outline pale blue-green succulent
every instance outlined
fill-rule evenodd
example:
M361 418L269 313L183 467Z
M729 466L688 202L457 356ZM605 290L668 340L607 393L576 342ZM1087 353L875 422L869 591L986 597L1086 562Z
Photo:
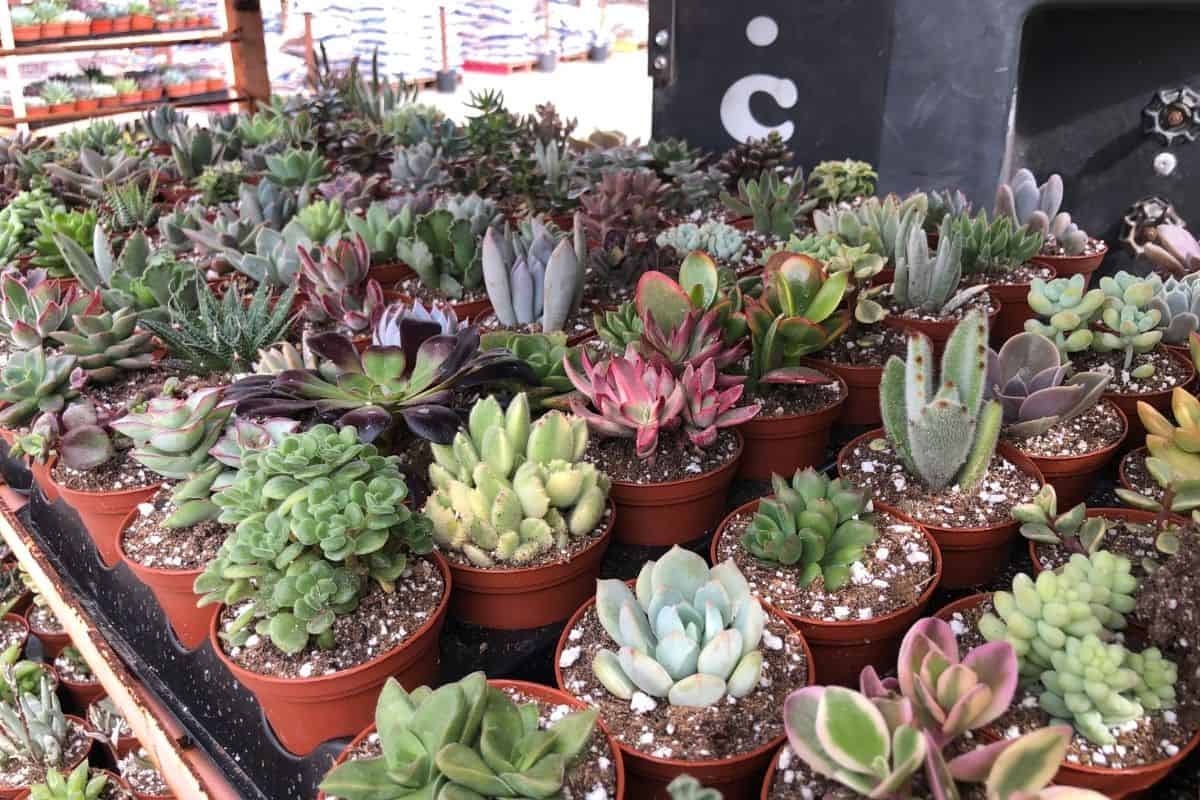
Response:
M1155 366L1150 362L1131 370L1134 355L1147 353L1155 349L1163 339L1163 311L1155 303L1156 294L1161 287L1161 279L1154 275L1151 279L1142 279L1125 272L1120 272L1113 276L1102 278L1099 286L1106 296L1105 305L1100 316L1107 329L1095 333L1091 348L1098 353L1120 352L1124 354L1123 369L1137 379L1147 378L1154 374Z
M928 314L946 316L970 302L987 290L986 283L959 290L962 273L962 235L951 227L951 219L943 223L936 254L930 255L926 234L919 223L912 225L908 232L908 239L902 252L897 253L892 291L896 306L903 310L911 309Z
M1038 333L1054 342L1065 362L1070 354L1085 351L1091 347L1095 335L1088 325L1105 304L1106 296L1103 290L1098 288L1088 290L1085 276L1078 274L1067 278L1059 278L1048 281L1037 277L1032 282L1026 299L1031 309L1040 319L1027 319L1023 325L1027 332Z
M725 696L744 697L757 687L764 659L758 648L767 618L757 599L751 596L747 581L730 559L710 569L700 555L676 546L658 560L648 562L640 572L634 593L622 580L602 580L597 583L596 612L600 622L620 650L600 649L591 665L598 680L613 695L628 700L636 690L653 697L667 698L671 705L695 707L712 706Z
M559 332L582 300L585 277L586 249L581 228L576 224L577 234L573 239L557 236L538 220L533 219L526 231L499 230L490 226L482 239L481 252L483 279L496 316L501 325L511 328L540 322L542 333Z
M681 223L665 230L657 236L656 243L661 247L670 247L682 256L696 250L704 251L718 261L739 262L746 250L744 236L736 227L714 220L710 220L700 225L690 222Z

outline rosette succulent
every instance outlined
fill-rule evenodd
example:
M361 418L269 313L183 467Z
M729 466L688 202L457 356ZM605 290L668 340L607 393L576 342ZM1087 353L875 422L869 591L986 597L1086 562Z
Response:
M85 293L75 286L63 287L58 281L49 281L45 270L35 269L23 273L8 269L0 275L0 334L17 349L24 350L47 345L53 332L67 328L74 315L92 313L100 307L100 296L93 292Z
M698 250L705 252L714 259L725 262L739 262L746 251L745 238L742 232L730 225L714 220L709 220L700 225L690 222L680 223L658 234L655 242L661 247L669 247L675 250L677 254L682 255Z
M798 585L809 585L818 577L822 577L824 590L832 592L842 587L850 577L850 565L861 558L865 547L875 541L878 535L866 496L841 480L833 480L811 468L796 471L790 482L778 475L772 475L773 496L760 501L758 509L741 539L742 547L759 559L799 568Z
M1111 378L1111 374L1100 372L1078 372L1067 379L1069 365L1063 362L1055 343L1039 334L1024 331L1009 338L998 353L989 349L985 398L1000 401L1003 412L1003 421L1009 436L1020 437L1038 435L1089 410L1099 402Z
M390 592L404 573L410 554L430 552L432 544L428 519L410 512L403 502L409 493L395 456L383 457L373 445L361 443L354 428L320 424L303 433L286 434L274 448L244 454L235 481L212 498L221 509L220 523L237 526L194 584L202 605L219 601L231 605L252 601L221 634L230 644L239 645L255 633L269 638L284 653L298 653L311 644L324 648L333 646L335 618L353 611L370 583Z
M767 617L740 571L730 559L709 569L702 556L674 545L660 560L647 562L639 574L634 592L621 580L601 580L597 582L596 613L603 628L620 650L600 649L591 664L596 677L609 692L622 699L630 699L636 690L652 697L667 698L672 706L709 707L726 697L741 698L756 689L764 661L759 647Z
M1048 282L1038 277L1031 282L1027 300L1031 308L1041 319L1030 319L1025 321L1025 331L1042 335L1054 342L1065 362L1070 354L1089 350L1095 337L1089 326L1105 303L1105 292L1098 288L1088 290L1085 275L1074 275L1070 278L1056 278Z
M1178 280L1173 276L1169 277L1161 284L1155 297L1150 303L1162 314L1163 343L1176 346L1182 346L1188 343L1190 335L1200 329L1200 287L1197 283L1198 277L1195 273Z
M403 346L405 340L418 336L435 334L448 335L456 334L463 326L458 319L452 307L448 304L430 303L428 307L418 299L408 303L399 300L385 307L373 329L372 344L386 346Z
M820 200L831 203L874 195L878 174L869 162L846 159L839 161L823 161L814 166L808 178L808 194Z
M32 349L13 353L0 371L0 399L8 404L0 412L0 426L15 427L28 421L40 412L57 412L63 409L67 402L77 397L85 379L83 370L78 367L78 357L63 353L48 354L44 348L36 347Z
M93 769L86 760L65 776L57 769L47 770L44 783L37 783L30 786L29 800L98 800L109 787L109 780L105 772Z
M73 316L73 331L54 331L50 337L62 344L62 352L76 357L78 365L93 383L111 383L128 371L148 368L154 361L154 342L151 333L137 331L138 313L131 309L123 309L116 312L83 313Z
M458 432L451 445L433 445L434 462L428 471L434 490L423 509L433 523L435 541L442 547L460 551L477 567L492 567L498 562L525 563L554 548L564 549L571 539L591 533L602 519L610 481L582 458L587 440L586 422L554 410L531 424L528 398L519 393L504 411L493 396L477 402L471 410L467 428Z
M1107 297L1100 317L1107 329L1095 332L1091 345L1093 350L1100 353L1121 352L1124 356L1122 369L1138 380L1152 376L1156 367L1151 363L1145 363L1132 370L1133 356L1153 351L1163 339L1163 311L1154 303L1158 285L1155 280L1143 280L1121 271L1114 276L1101 278L1100 287Z
M363 333L370 329L383 312L385 304L382 287L377 281L368 277L370 266L370 253L363 238L356 235L352 241L340 240L335 247L321 247L317 258L312 257L305 248L298 248L301 263L300 286L305 295L304 314L309 321L316 323L331 321L354 334Z
M437 209L422 216L417 220L412 236L400 239L397 244L396 253L400 260L409 265L428 288L442 292L448 297L459 300L467 291L480 288L483 283L482 259L479 236L472 232L470 222L464 219L455 219L452 213L445 209Z

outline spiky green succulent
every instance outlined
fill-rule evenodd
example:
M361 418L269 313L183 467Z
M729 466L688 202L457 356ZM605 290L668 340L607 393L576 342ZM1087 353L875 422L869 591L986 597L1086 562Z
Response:
M46 769L63 767L69 732L69 725L47 676L43 675L36 692L19 694L13 702L0 702L0 766L8 767L23 764L29 764Z
M773 172L764 173L760 178L739 181L736 196L727 192L721 194L721 200L728 209L743 217L751 217L756 232L782 238L790 237L795 231L799 218L813 209L817 203L817 198L806 198L802 171L798 170L789 177L782 177Z

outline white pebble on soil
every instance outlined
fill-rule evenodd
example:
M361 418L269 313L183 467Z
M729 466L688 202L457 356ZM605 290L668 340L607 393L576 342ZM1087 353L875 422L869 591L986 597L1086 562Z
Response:
M559 667L564 668L572 666L578 659L581 653L581 647L577 646L564 648L560 655L559 662Z
M630 703L630 709L634 712L640 714L647 713L657 708L657 702L651 697L640 691L635 691L632 696Z

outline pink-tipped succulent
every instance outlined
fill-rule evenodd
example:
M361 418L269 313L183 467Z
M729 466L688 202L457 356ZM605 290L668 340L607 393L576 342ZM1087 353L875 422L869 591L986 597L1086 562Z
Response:
M281 441L284 436L297 430L300 424L298 420L283 418L269 418L259 422L243 418L234 418L232 424L226 426L221 436L207 453L221 463L236 470L241 466L243 456L248 453L267 449Z
M686 366L697 368L711 360L718 371L737 364L747 352L744 317L733 310L729 301L717 299L716 271L714 266L709 286L691 285L695 298L676 281L660 272L646 272L639 281L634 302L642 323L641 350L650 361L670 368L678 376ZM719 375L719 385L726 386L742 381L737 376ZM686 275L681 268L681 280Z
M635 438L637 458L653 461L660 431L674 429L680 425L685 404L684 387L674 377L669 369L649 364L630 346L623 357L617 356L593 364L584 348L580 353L580 369L576 369L568 358L563 358L564 370L574 386L590 403L595 411L588 408L581 398L572 396L571 407L573 412L587 421L591 430L604 437Z
M11 341L14 347L25 350L44 345L53 332L69 328L72 317L78 314L92 314L101 308L102 302L99 290L87 294L74 285L64 289L60 282L48 280L46 270L34 269L22 274L14 270L6 270L0 278L0 334Z
M368 278L370 263L370 252L365 240L356 234L352 241L340 240L335 247L321 247L319 260L313 258L306 248L297 247L301 263L300 285L306 296L305 317L313 322L333 321L354 334L367 332L378 320L386 305L382 288L378 282Z
M698 370L690 364L686 367L680 380L686 401L683 411L686 432L692 443L701 448L707 448L715 443L720 428L733 427L753 419L761 410L762 404L757 402L741 406L737 405L742 396L744 387L738 383L722 390L718 386L718 377L714 359L706 360Z
M1156 267L1178 277L1200 269L1200 245L1194 235L1181 225L1163 224L1154 229L1154 237L1144 245L1143 253Z

